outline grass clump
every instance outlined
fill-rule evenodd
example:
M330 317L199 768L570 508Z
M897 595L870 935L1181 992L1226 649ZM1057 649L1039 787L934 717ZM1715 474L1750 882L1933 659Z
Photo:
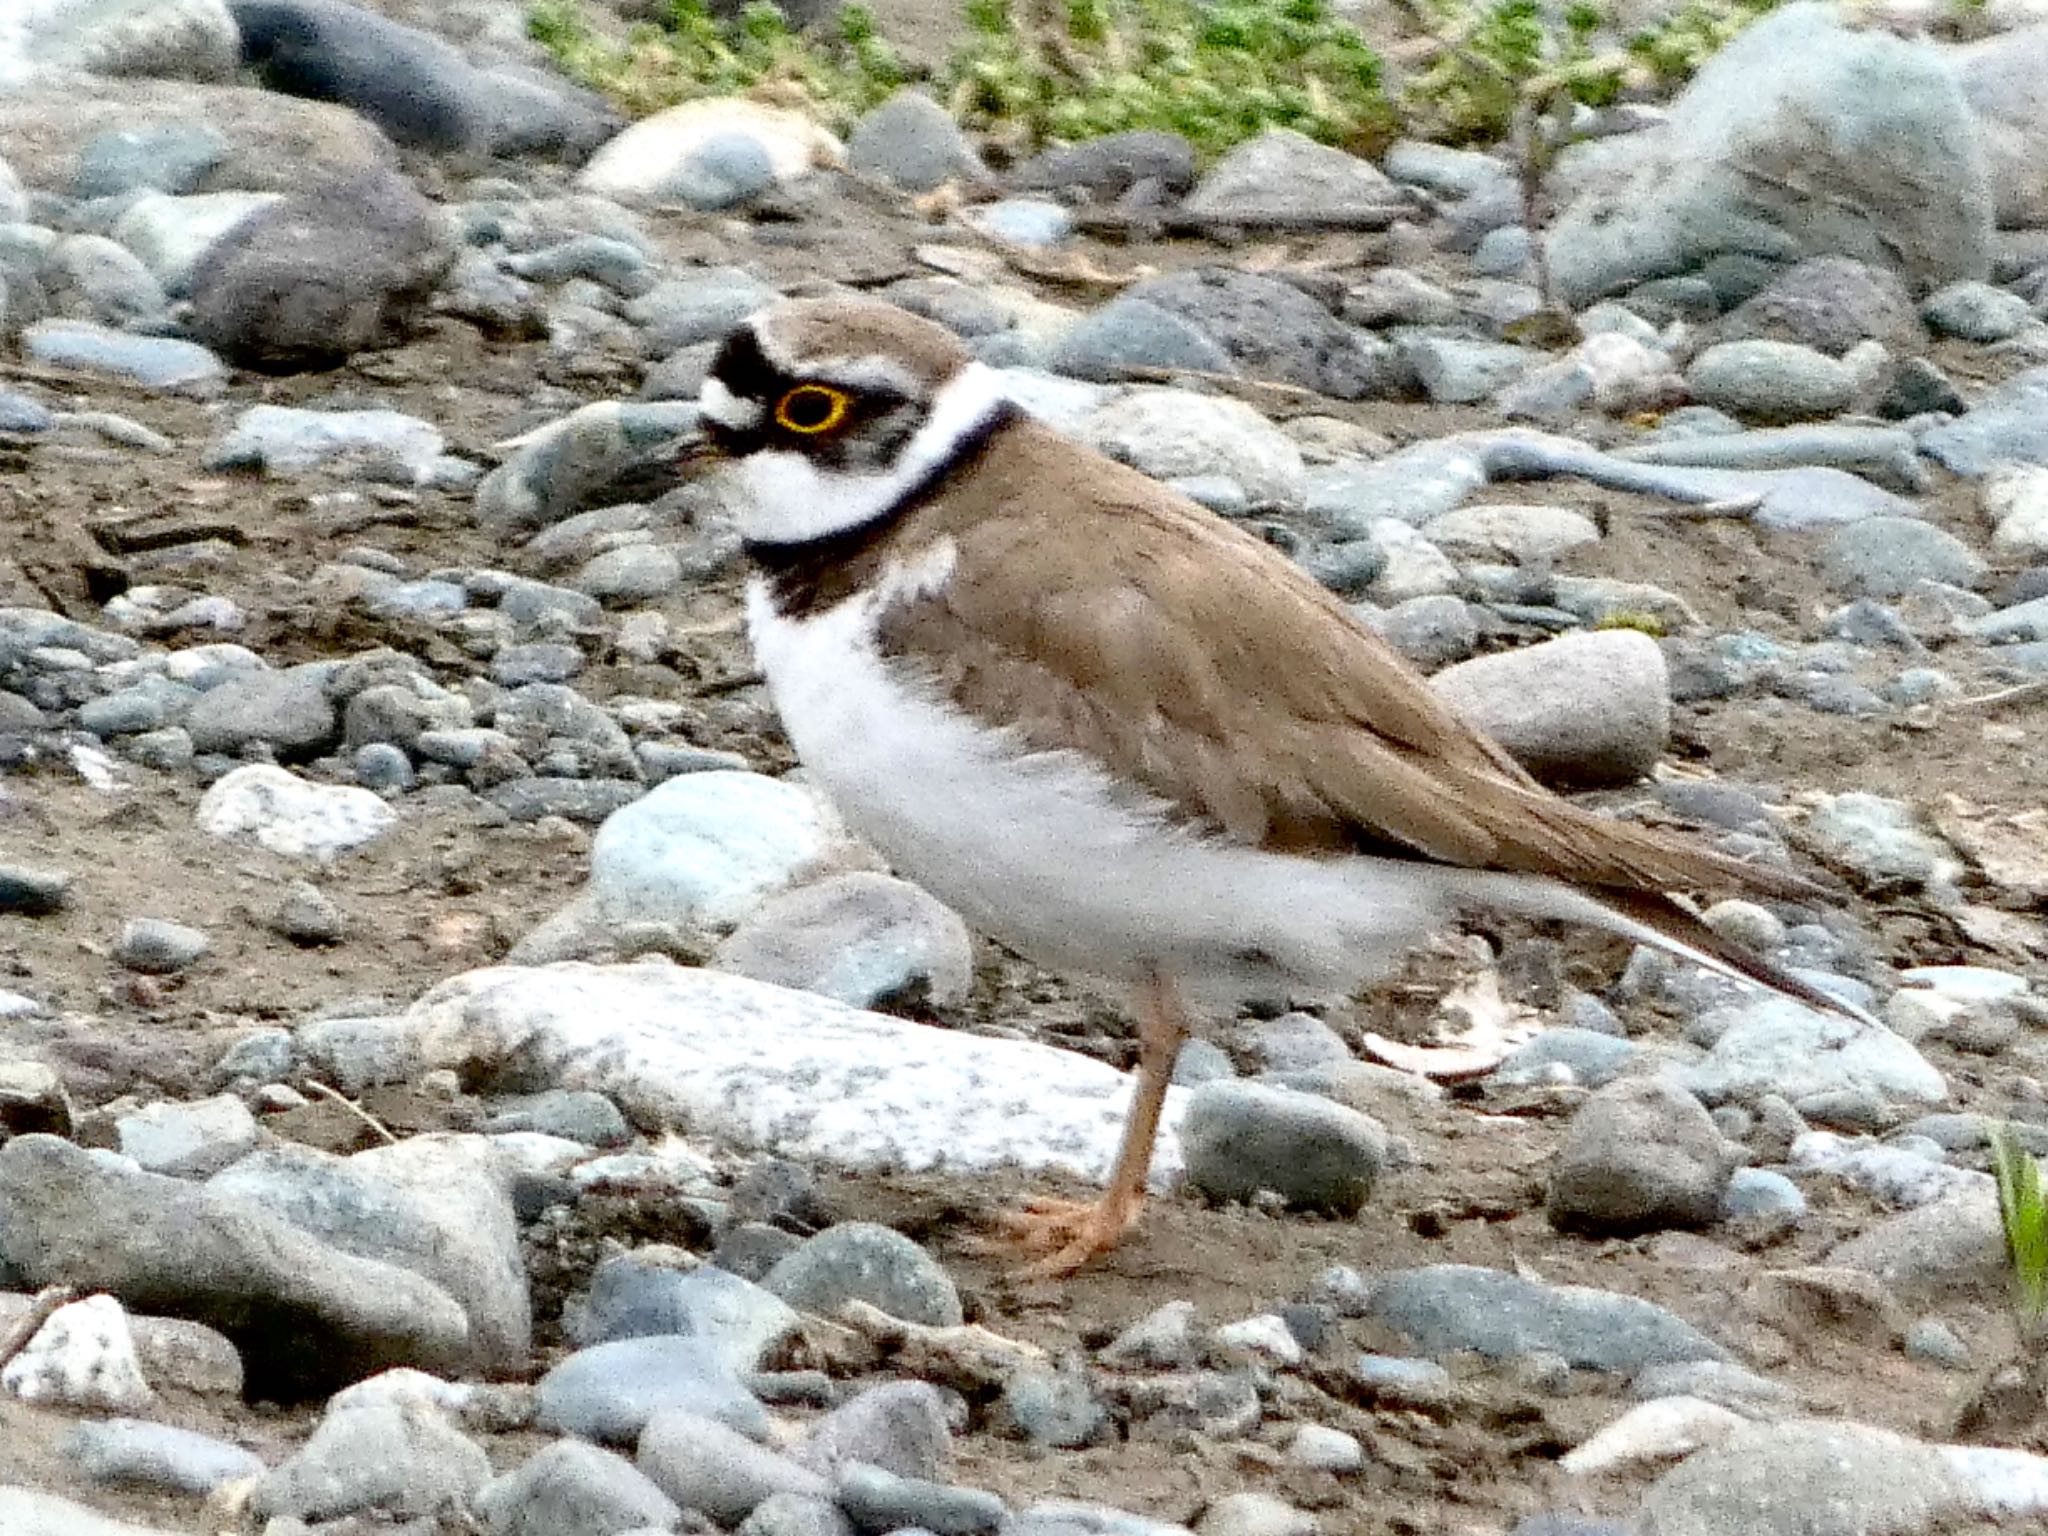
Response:
M1319 0L968 0L969 42L953 64L947 92L956 113L966 124L1022 145L1077 140L1125 130L1154 129L1180 132L1207 158L1274 126L1364 153L1379 151L1398 133L1398 118L1383 88L1382 60L1355 29Z
M2044 1197L2040 1167L2035 1158L2021 1147L2010 1125L1998 1123L1986 1127L2013 1284L2014 1307L2024 1334L2030 1338L2037 1333L2044 1314L2048 1314L2048 1197Z
M714 18L701 0L672 0L660 22L635 25L622 39L600 33L590 23L579 0L535 0L528 10L527 29L573 81L604 94L636 117L699 97L732 95L769 86L808 101L830 125L841 127L883 100L908 78L908 71L877 32L870 12L856 4L845 5L827 27L809 37L795 32L775 4L755 0L729 22Z
M1325 0L964 0L969 40L930 84L964 123L1021 149L1142 127L1182 132L1205 157L1277 125L1366 154L1381 148L1397 133L1397 117L1383 89L1381 59L1354 28L1331 14ZM594 30L577 0L534 0L527 27L573 80L606 95L636 116L693 98L777 87L806 99L831 126L842 127L911 79L911 72L877 32L871 13L851 4L813 34L796 34L772 4L752 3L733 22L714 19L700 0L674 0L661 22L636 26L621 39Z

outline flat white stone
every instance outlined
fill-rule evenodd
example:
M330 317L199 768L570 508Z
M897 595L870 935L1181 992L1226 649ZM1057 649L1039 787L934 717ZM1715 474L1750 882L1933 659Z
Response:
M252 842L281 855L327 859L377 837L396 823L397 813L374 793L360 787L314 784L273 765L255 764L233 770L210 787L201 799L195 816L202 831L230 841Z
M659 963L606 966L568 963L542 967L493 967L454 977L422 997L407 1014L427 1066L491 1069L516 1059L529 1084L604 1091L642 1129L668 1128L738 1146L857 1171L977 1173L1003 1169L1105 1179L1114 1159L1135 1079L1087 1057L1034 1042L994 1039L907 1022L746 978ZM1183 1167L1176 1131L1188 1093L1170 1089L1151 1175L1155 1189L1171 1185Z

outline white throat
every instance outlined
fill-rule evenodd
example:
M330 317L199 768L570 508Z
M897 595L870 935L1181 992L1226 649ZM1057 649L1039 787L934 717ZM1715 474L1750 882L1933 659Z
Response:
M981 427L1006 398L999 374L979 362L970 362L937 391L930 413L889 470L851 473L822 467L801 452L771 449L754 453L736 467L742 492L741 532L750 542L801 543L842 532L879 516L955 453L961 443Z

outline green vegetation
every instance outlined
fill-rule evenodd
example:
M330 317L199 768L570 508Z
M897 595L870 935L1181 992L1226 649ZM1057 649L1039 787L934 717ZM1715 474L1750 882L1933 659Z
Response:
M2013 1276L2015 1309L2024 1331L2030 1337L2048 1311L2048 1197L2044 1197L2040 1168L2035 1158L2021 1148L2011 1126L1998 1122L1987 1127L2008 1254Z
M1599 0L1500 0L1400 0L1430 39L1398 92L1390 98L1380 57L1354 24L1331 13L1327 0L961 0L968 41L945 67L923 81L965 124L1019 151L1131 128L1180 131L1207 158L1269 127L1282 126L1361 152L1373 152L1403 132L1459 143L1494 143L1551 119L1553 148L1573 103L1603 106L1630 92L1669 91L1777 0L1698 0L1656 27L1619 42ZM757 0L732 21L713 20L702 0L672 0L660 22L600 32L577 0L532 0L528 28L571 76L638 115L694 97L752 91L803 104L838 130L914 77L863 7L848 4L829 25L800 36L766 0Z

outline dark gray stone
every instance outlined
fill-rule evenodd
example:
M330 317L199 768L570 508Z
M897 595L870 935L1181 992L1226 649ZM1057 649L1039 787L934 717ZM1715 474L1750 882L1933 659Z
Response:
M1105 135L1044 150L1021 163L1010 173L1010 184L1018 190L1078 194L1087 199L1105 202L1120 198L1140 183L1151 182L1169 195L1182 195L1196 183L1196 158L1191 144L1177 133L1154 130L1135 130Z
M1615 1083L1599 1091L1575 1113L1550 1172L1548 1217L1559 1229L1627 1233L1661 1228L1709 1225L1722 1215L1722 1197L1736 1159L1702 1104L1684 1090L1655 1079Z
M1268 1189L1295 1206L1355 1215L1369 1197L1385 1158L1384 1134L1376 1122L1354 1110L1314 1095L1257 1083L1218 1080L1195 1088L1180 1128L1189 1184L1212 1199L1245 1201Z
M828 1477L852 1463L874 1466L900 1476L931 1479L946 1465L952 1446L945 1401L938 1388L924 1382L892 1382L866 1389L816 1422L806 1440L789 1454L795 1462Z
M633 1444L657 1415L715 1421L742 1436L765 1434L768 1424L767 1410L736 1375L720 1347L698 1339L678 1337L638 1337L592 1346L565 1357L542 1378L538 1387L538 1422L542 1428L612 1444ZM674 1497L675 1489L659 1475L651 1474ZM643 1455L642 1470L650 1470Z
M909 192L930 192L950 181L984 179L987 173L971 144L945 108L920 91L905 89L865 115L855 127L847 143L848 164L855 172L882 179Z
M351 354L400 340L418 324L436 285L452 266L458 249L446 216L395 172L376 172L314 184L239 224L203 256L192 280L192 333L233 360L250 366L291 370L334 365Z
M933 1326L953 1326L964 1320L959 1295L945 1269L913 1241L892 1229L871 1223L852 1222L826 1229L778 1264L765 1281L766 1288L798 1309L830 1317L849 1300L861 1300L903 1320Z
M541 1450L515 1470L495 1478L478 1493L475 1506L490 1536L612 1536L642 1528L673 1530L682 1515L678 1506L638 1468L619 1455L579 1441L562 1440Z
M1341 399L1368 398L1385 392L1394 373L1383 344L1345 324L1308 293L1277 277L1212 267L1186 271L1147 280L1125 291L1124 299L1142 300L1181 317L1224 349L1245 373L1255 377L1307 387Z
M860 1532L885 1533L911 1529L931 1532L933 1536L993 1536L1008 1515L1003 1501L993 1493L896 1475L876 1467L854 1464L840 1470L835 1491L840 1505Z
M664 1411L652 1419L639 1439L638 1468L682 1508L696 1510L728 1527L748 1518L763 1502L778 1494L821 1500L830 1496L831 1484L820 1475L734 1431L725 1424L681 1411Z
M1430 1357L1442 1357L1469 1350L1495 1360L1538 1352L1560 1355L1573 1367L1630 1374L1648 1365L1690 1360L1726 1360L1726 1351L1668 1310L1633 1297L1582 1287L1552 1286L1500 1271L1464 1265L1435 1265L1397 1272L1384 1278L1373 1291L1369 1315L1407 1338Z
M258 1518L288 1517L316 1523L366 1513L399 1520L431 1517L444 1509L465 1507L489 1479L492 1471L484 1451L452 1425L437 1406L415 1399L372 1397L332 1405L306 1443L257 1486L249 1505Z
M594 1274L587 1297L567 1311L564 1329L571 1341L582 1347L638 1337L685 1337L701 1344L735 1374L756 1370L764 1356L797 1327L798 1317L788 1304L760 1286L713 1266L685 1273L626 1254L606 1261Z

